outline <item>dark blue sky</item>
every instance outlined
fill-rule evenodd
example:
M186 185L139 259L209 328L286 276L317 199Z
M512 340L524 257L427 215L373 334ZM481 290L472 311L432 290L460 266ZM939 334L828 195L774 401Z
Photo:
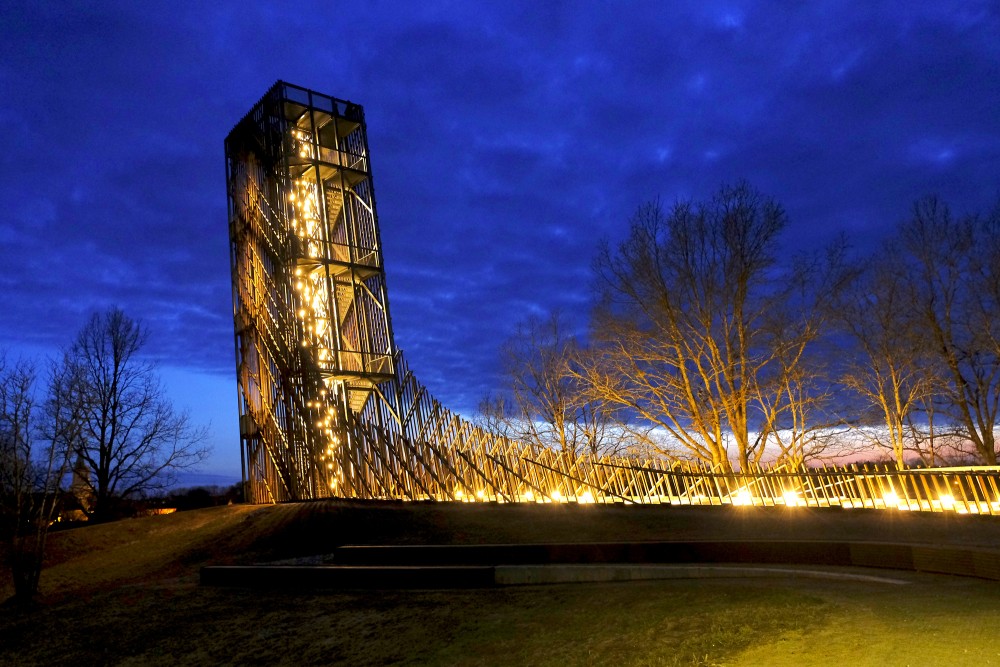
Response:
M843 231L861 248L870 247L922 196L936 192L960 211L986 209L1000 194L1000 13L996 2L526 2L214 3L5 2L0 10L0 291L0 345L18 353L50 353L69 340L91 312L115 303L150 326L150 352L162 363L170 395L201 421L213 421L215 452L205 471L239 475L222 139L277 78L360 103L365 106L395 336L415 372L446 405L468 414L495 379L496 348L523 316L559 309L585 327L595 243L621 237L633 210L648 199L706 198L722 183L744 179L783 202L789 212L788 248L815 247Z

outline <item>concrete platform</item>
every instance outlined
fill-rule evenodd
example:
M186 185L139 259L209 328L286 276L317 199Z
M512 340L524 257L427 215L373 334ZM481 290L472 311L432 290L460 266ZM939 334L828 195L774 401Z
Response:
M397 588L474 588L509 585L678 578L788 576L861 577L878 583L888 578L837 570L841 568L874 568L966 576L1000 581L1000 550L983 548L867 542L733 540L725 541L682 541L619 543L382 546L345 546L333 550L331 565L299 565L207 566L200 571L202 585L274 588L350 589ZM790 568L763 567L773 565L794 566Z
M332 590L415 589L462 589L510 586L679 579L732 578L803 578L848 580L880 584L901 585L910 583L904 579L870 575L836 569L824 570L746 566L613 564L575 565L538 565L381 567L314 565L209 566L201 570L201 585L248 588Z
M596 565L548 565L496 566L494 573L496 585L505 586L571 583L611 582L672 579L765 578L793 579L798 578L847 580L881 584L903 585L911 582L904 579L864 574L835 568L824 570L751 566L701 565L626 565L600 564Z
M481 588L495 586L495 568L488 566L439 566L435 567L417 566L384 566L380 567L305 565L253 565L249 566L206 566L200 570L200 581L201 585L252 588L325 589L398 589Z
M371 546L344 546L333 551L333 563L340 565L483 565L603 563L702 563L783 564L883 568L977 577L1000 581L1000 550L986 548L869 542L772 540L726 540L722 541L673 541L626 543L480 545Z

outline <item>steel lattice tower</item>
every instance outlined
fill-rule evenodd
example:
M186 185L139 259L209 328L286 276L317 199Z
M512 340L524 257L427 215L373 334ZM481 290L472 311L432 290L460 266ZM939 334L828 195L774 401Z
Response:
M258 500L304 499L326 495L337 488L344 463L338 457L347 437L344 427L350 411L361 411L375 385L394 376L394 349L363 112L361 106L278 81L233 130L225 140L240 422L244 476L250 482L249 497Z

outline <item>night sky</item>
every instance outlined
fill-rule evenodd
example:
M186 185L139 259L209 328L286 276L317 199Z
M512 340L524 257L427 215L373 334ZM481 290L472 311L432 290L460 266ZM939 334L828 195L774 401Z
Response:
M446 405L467 415L497 381L496 349L523 317L558 309L585 332L596 243L623 237L630 214L645 200L706 199L723 184L744 179L784 204L789 215L786 249L816 248L843 231L860 251L874 246L920 197L938 193L958 212L988 209L1000 193L1000 10L996 2L544 2L233 2L7 2L0 9L0 290L0 345L13 354L50 355L69 341L91 313L116 303L153 333L147 350L160 364L169 394L199 422L212 422L214 454L202 471L238 478L239 462L223 148L228 131L278 78L361 104L365 109L395 338L419 378Z

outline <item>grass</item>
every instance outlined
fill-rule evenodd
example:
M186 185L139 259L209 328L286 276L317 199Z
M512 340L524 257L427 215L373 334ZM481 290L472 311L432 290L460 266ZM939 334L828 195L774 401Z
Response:
M195 664L696 665L1000 665L1000 583L913 573L899 576L913 582L902 586L844 581L791 579L695 580L520 587L484 590L324 593L203 588L197 585L197 570L204 563L245 562L309 555L345 543L395 543L630 540L760 535L809 537L838 536L997 544L996 520L910 517L841 512L788 515L760 509L745 513L689 508L534 508L319 504L270 507L227 507L84 528L53 534L51 564L43 575L43 593L37 606L27 612L0 607L0 665L88 664L159 665Z
M708 591L689 582L671 588L641 582L627 585L598 585L470 591L310 595L217 590L183 586L132 587L85 597L62 604L58 615L40 608L10 626L12 642L3 653L14 664L95 664L111 662L122 664L453 664L562 665L585 664L714 664L714 658L749 645L758 637L778 631L803 630L805 622L825 608L823 601L796 593L773 594L754 587L731 590L710 584ZM764 613L778 602L789 612L781 615Z

